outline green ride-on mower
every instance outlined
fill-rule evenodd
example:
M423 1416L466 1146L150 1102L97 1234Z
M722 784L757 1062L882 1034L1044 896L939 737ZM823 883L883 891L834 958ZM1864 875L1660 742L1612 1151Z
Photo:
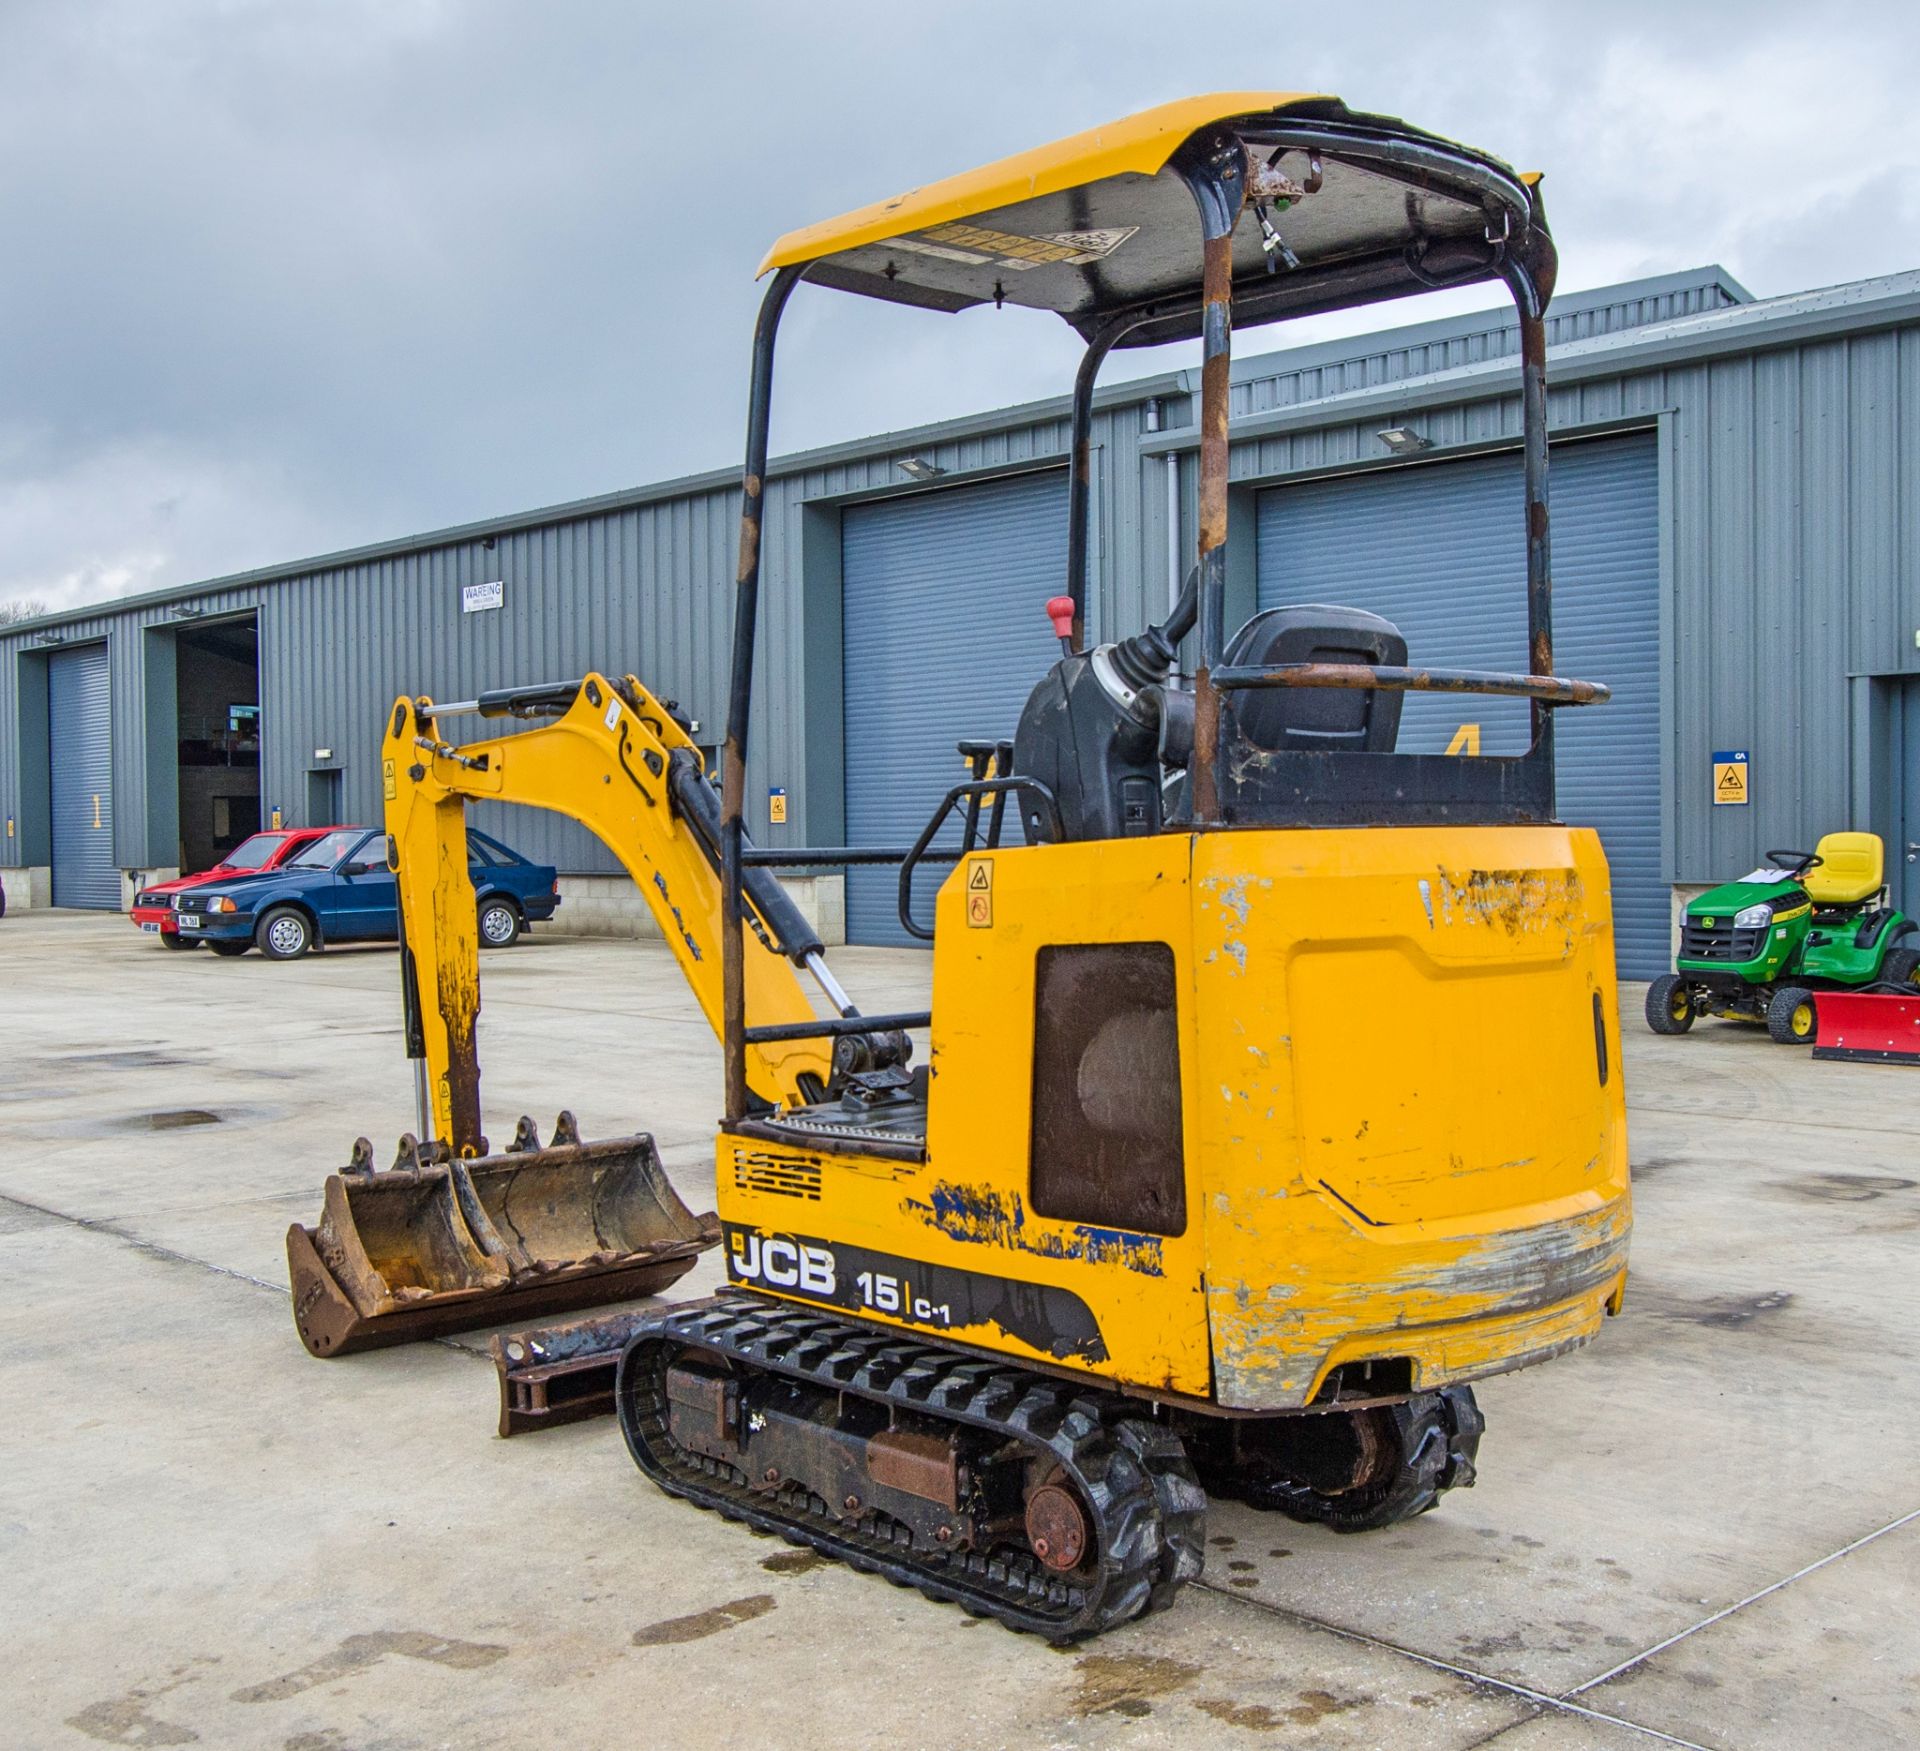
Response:
M1816 1034L1816 991L1877 989L1920 992L1920 944L1915 922L1887 904L1882 840L1870 833L1846 832L1823 836L1815 852L1768 851L1766 867L1697 897L1687 906L1675 971L1652 982L1646 999L1646 1020L1654 1033L1684 1034L1700 1014L1764 1025L1776 1043L1811 1044Z

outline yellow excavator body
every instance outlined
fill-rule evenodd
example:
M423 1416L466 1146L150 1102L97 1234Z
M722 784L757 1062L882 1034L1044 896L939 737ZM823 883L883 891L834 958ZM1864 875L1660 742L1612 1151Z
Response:
M1429 1391L1548 1358L1586 1341L1623 1296L1630 1209L1606 863L1594 833L1562 826L1224 833L1006 849L968 857L937 899L926 1148L918 1160L782 1142L778 1117L720 1137L718 1198L731 1280L768 1293L1234 1410L1291 1410L1368 1377Z
M297 1322L315 1354L643 1292L721 1244L728 1288L637 1314L589 1381L593 1331L502 1339L527 1365L503 1418L609 1403L637 1466L668 1492L1018 1628L1066 1642L1158 1610L1202 1570L1210 1492L1348 1533L1408 1522L1474 1479L1484 1421L1471 1382L1578 1348L1624 1303L1630 1202L1608 870L1596 834L1559 818L1554 719L1607 699L1607 686L1554 671L1545 319L1558 266L1538 181L1476 150L1321 95L1237 92L1181 101L790 235L776 245L754 335L722 777L716 790L686 719L632 675L394 703L381 755L420 1130L384 1175L364 1143L328 1188L322 1225L289 1233ZM801 282L950 314L1009 303L1063 318L1086 343L1068 414L1066 592L1044 604L1062 650L1026 701L1009 739L958 743L969 767L912 847L752 847L745 827L762 554L787 551L765 524L775 334ZM1364 604L1270 605L1230 626L1230 396L1235 328L1497 280L1516 306L1525 674L1449 668ZM471 798L554 809L587 826L623 863L723 1048L714 1217L686 1212L645 1136L582 1145L569 1119L546 1151L527 1120L497 1157L481 1131L478 941L463 814ZM1193 568L1161 622L1089 648L1095 379L1112 349L1199 340ZM822 939L771 873L777 867L898 866L902 927L933 944L930 1010L863 1015L826 967ZM1406 697L1479 695L1528 702L1527 747L1506 753L1399 743ZM450 743L441 718L544 719L516 733ZM914 870L948 860L930 932L911 916Z

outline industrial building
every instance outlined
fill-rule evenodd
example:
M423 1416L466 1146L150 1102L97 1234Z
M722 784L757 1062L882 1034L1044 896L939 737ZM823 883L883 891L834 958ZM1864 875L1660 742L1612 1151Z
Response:
M1563 714L1558 749L1561 816L1599 828L1610 856L1621 972L1644 978L1666 965L1674 893L1741 873L1771 847L1807 847L1831 828L1868 827L1887 839L1896 901L1920 912L1920 271L1761 301L1712 268L1565 296L1550 310L1556 669L1612 684L1612 703ZM402 689L452 698L604 668L633 671L720 739L738 511L736 468L32 620L0 633L0 866L9 905L120 906L140 879L196 866L267 821L377 820L384 710ZM959 774L957 738L1009 735L1028 689L1057 652L1042 604L1065 583L1065 398L786 457L770 468L750 822L762 843L906 845ZM1405 631L1414 663L1526 669L1516 333L1510 311L1488 311L1234 361L1231 620L1279 602L1338 601L1384 613ZM1095 639L1126 634L1160 613L1191 559L1197 373L1175 372L1106 387L1097 397L1089 629ZM564 925L639 934L647 927L607 854L565 820L524 814L475 822L563 870ZM1525 707L1483 699L1411 697L1400 744L1472 757L1523 746ZM902 942L890 869L795 883L829 940Z

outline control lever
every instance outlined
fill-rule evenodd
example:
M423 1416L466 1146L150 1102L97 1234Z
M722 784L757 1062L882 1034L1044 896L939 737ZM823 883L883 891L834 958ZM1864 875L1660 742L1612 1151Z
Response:
M1076 606L1072 597L1063 595L1049 599L1046 605L1046 612L1061 643L1063 654L1074 655L1073 632Z

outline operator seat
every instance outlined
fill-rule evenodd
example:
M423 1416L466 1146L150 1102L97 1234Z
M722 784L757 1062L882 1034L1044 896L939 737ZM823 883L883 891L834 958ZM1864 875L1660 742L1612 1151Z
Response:
M1821 862L1805 874L1800 883L1816 907L1823 909L1846 909L1874 900L1885 884L1883 843L1878 835L1864 832L1837 832L1822 836L1815 850Z
M1230 715L1235 729L1253 747L1264 752L1331 750L1389 753L1395 748L1404 695L1396 690L1282 687L1235 691ZM1231 640L1223 658L1227 666L1270 667L1295 663L1404 666L1407 660L1406 639L1392 623L1365 610L1335 605L1304 604L1270 608L1251 617Z

